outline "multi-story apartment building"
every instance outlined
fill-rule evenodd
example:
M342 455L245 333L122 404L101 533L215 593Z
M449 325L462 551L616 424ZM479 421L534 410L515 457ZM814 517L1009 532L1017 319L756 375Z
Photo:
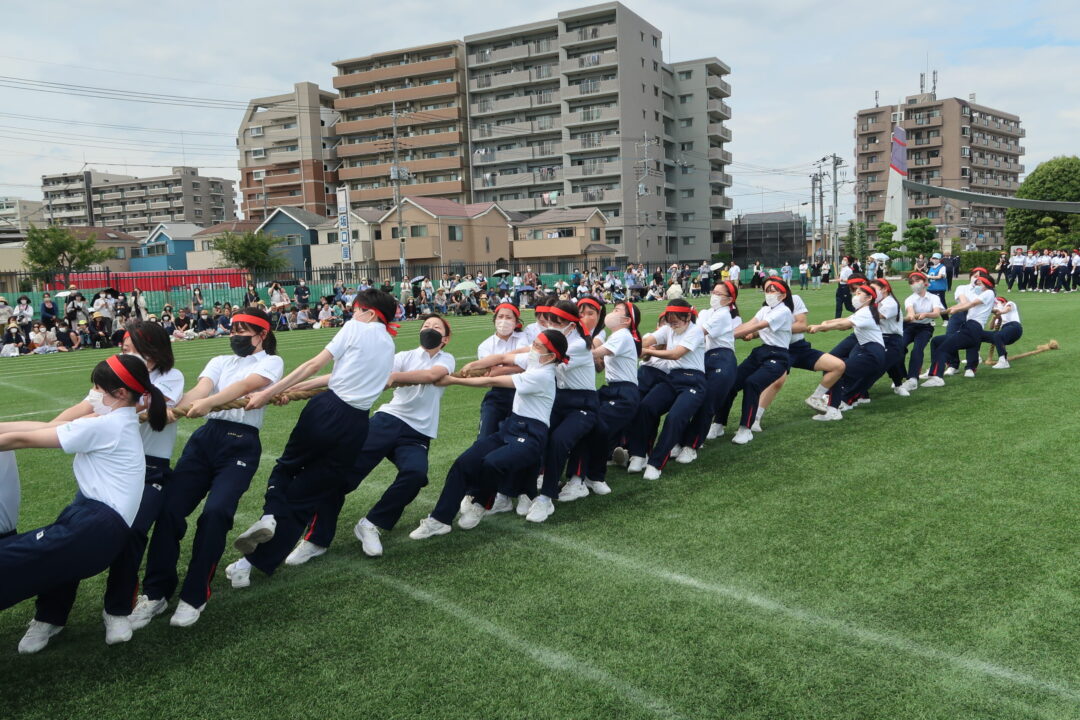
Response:
M908 179L928 184L993 195L1015 196L1024 167L1020 160L1026 149L1018 143L1026 135L1018 116L957 98L938 99L933 92L906 97L902 105L890 105L858 110L856 117L856 218L866 223L869 237L873 239L876 227L883 219L892 129L898 121L907 131ZM957 251L971 245L984 249L1000 248L1004 243L1004 209L911 192L907 200L909 218L930 218L939 229L943 249Z
M402 196L436 196L463 203L468 197L464 79L464 45L459 41L450 41L334 62L338 73L332 84L341 94L333 105L342 117L337 126L339 167L338 179L350 187L350 204L355 208L393 205L393 128L396 118L399 165L409 171L400 179Z
M207 226L235 218L234 182L225 178L202 176L194 167L174 167L170 175L142 178L125 175L101 173L93 170L42 176L42 189L45 207L44 217L55 224L75 226L99 226L119 230L143 239L161 222L187 222L202 226Z
M0 226L6 226L7 231L15 228L21 231L27 230L31 224L42 225L46 224L43 212L44 204L39 201L32 201L14 197L0 197ZM0 228L0 232L4 232L4 228Z
M605 237L621 259L653 261L709 258L715 244L725 241L730 232L724 188L731 183L723 168L731 156L723 149L731 134L721 123L731 115L724 101L731 89L721 77L730 70L716 58L666 65L662 53L662 32L620 3L614 2L562 12L551 20L466 36L470 149L474 202L497 201L505 209L533 214L555 207L599 207L609 221Z
M264 220L275 208L284 206L300 208L322 216L336 212L337 158L336 124L340 116L333 106L338 94L321 89L313 82L296 83L291 93L254 99L250 101L238 131L237 144L239 156L241 207L245 219Z

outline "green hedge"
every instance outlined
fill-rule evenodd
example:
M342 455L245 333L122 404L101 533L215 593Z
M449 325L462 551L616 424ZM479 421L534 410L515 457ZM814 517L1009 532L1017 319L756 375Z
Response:
M998 251L969 251L960 253L960 272L964 273L975 267L982 267L993 273L998 261L1000 254Z

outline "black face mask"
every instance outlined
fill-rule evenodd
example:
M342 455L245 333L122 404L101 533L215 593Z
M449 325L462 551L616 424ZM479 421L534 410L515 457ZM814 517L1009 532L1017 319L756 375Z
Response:
M420 343L423 348L427 350L433 349L439 346L443 340L443 336L439 331L429 328L420 331Z
M246 357L252 355L255 351L252 341L252 337L244 335L232 335L230 338L230 346L235 355L242 357Z

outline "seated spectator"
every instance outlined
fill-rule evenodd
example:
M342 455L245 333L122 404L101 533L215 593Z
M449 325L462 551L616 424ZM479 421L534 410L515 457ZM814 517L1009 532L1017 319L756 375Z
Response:
M318 323L317 327L322 328L329 328L335 326L335 320L333 310L330 304L326 302L323 302L319 309L318 318Z
M195 338L195 333L190 320L184 308L181 307L180 314L173 319L174 330L171 336L176 340L186 340Z
M124 336L126 332L125 326L127 321L123 318L117 317L114 323L114 328L110 340L114 347L120 347L122 344Z
M101 312L94 312L90 323L89 330L91 341L91 345L96 348L108 348L113 346L112 339L112 324L109 318L104 317Z
M215 318L215 332L216 336L228 336L231 331L231 317L233 310L227 303L221 313Z
M414 297L409 296L404 305L404 317L406 320L415 319L419 313Z
M211 338L216 335L216 322L210 315L209 311L204 307L200 312L196 320L194 329L197 337L205 339Z
M20 327L15 318L11 318L8 322L7 327L0 341L0 354L4 357L13 357L30 352L29 345L27 339L23 334Z
M58 318L56 329L57 349L61 352L66 352L79 349L81 348L81 341L78 333L73 331L65 318Z
M294 306L289 309L290 310L282 315L282 321L287 324L284 329L291 330L297 329L297 323L298 315L295 306Z
M295 329L302 330L312 329L313 325L311 321L309 309L305 306L299 309L295 314Z
M447 314L448 301L445 289L440 287L436 292L434 296L434 303L437 312L441 314Z

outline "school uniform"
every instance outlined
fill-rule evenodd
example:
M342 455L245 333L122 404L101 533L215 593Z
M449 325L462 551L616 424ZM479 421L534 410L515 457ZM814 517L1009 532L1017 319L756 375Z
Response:
M139 571L147 545L150 530L161 513L166 487L171 476L170 460L172 456L177 435L176 423L167 424L161 432L154 431L148 423L140 423L139 430L146 469L139 508L126 544L110 565L104 598L104 609L109 615L126 616L131 613L137 592ZM167 405L172 408L183 395L185 381L182 373L174 368L164 373L156 369L150 372L151 384L158 388L167 400Z
M729 395L728 408L737 393L742 392L742 403L739 424L749 429L755 420L761 393L774 382L786 373L790 365L789 347L792 336L791 332L794 316L786 304L781 303L771 308L764 304L754 316L754 320L766 321L767 325L758 332L761 342L737 368L735 382Z
M351 492L386 458L399 469L396 478L366 516L369 522L385 530L393 529L404 510L428 483L428 457L430 442L437 437L441 401L445 388L427 384L395 388L392 400L383 405L373 414L366 439L353 467L346 475L344 484L337 493L322 502L312 517L304 539L321 547L329 547L336 533L337 522L347 494ZM454 373L456 360L449 354L441 350L432 357L423 347L395 354L392 372L421 371L443 366L450 373Z
M843 311L853 312L852 297L851 290L847 283L847 281L853 273L851 266L843 266L839 274L839 281L835 293L835 311L834 318L840 318Z
M1009 257L1006 276L1007 287L1011 291L1015 282L1022 290L1023 286L1024 255L1015 254Z
M735 382L738 363L734 351L734 330L743 323L739 316L732 317L730 307L721 307L716 309L709 308L699 314L697 324L706 335L704 361L705 383L705 398L683 436L681 445L695 449L700 448L712 423L725 424L727 411L730 407L729 397ZM720 419L720 411L724 409L724 417Z
M1060 292L1068 289L1069 258L1065 256L1060 255L1053 258L1051 268L1054 292Z
M1037 258L1032 252L1025 257L1024 268L1024 281L1021 290L1033 291L1037 289L1037 270L1036 272Z
M1000 315L1001 325L997 331L988 331L984 329L980 341L993 344L1000 358L1007 358L1007 352L1006 347L1018 341L1022 336L1023 332L1019 313L1015 302L1008 301L1003 304L999 303L994 306L1002 311Z
M567 349L568 363L560 364L556 369L557 392L551 413L543 462L543 480L540 492L553 500L558 498L560 477L572 450L596 425L599 400L596 388L596 376L594 360L589 345L575 329L568 337ZM528 475L523 475L523 480L528 487Z
M1041 254L1036 259L1035 266L1038 276L1037 287L1039 291L1048 291L1049 285L1051 258L1045 254Z
M934 321L931 317L920 320L903 322L903 339L905 350L910 349L907 372L907 378L911 380L917 380L922 370L925 349L934 333ZM908 296L904 301L905 313L910 309L913 315L945 309L939 297L928 292L921 296L915 293Z
M78 488L74 499L52 524L7 538L0 543L0 610L37 595L35 619L53 625L65 625L76 596L79 580L97 575L108 567L129 539L131 525L136 518L143 490L145 467L134 406L125 406L99 417L85 417L57 427L56 431L62 450L75 456L72 466Z
M514 475L522 468L536 468L542 460L546 443L550 419L556 395L556 370L553 364L528 367L523 373L510 376L514 385L515 393L511 414L502 424L497 434L480 438L454 462L446 478L444 486L431 517L449 526L459 509L462 500L468 493L477 503L489 505L504 477ZM527 485L527 493L531 498L536 496L535 482Z
M16 530L20 505L20 487L19 476L16 458L14 451L2 451L0 455L0 541L7 537L14 535Z
M967 358L967 369L974 371L978 367L979 357L978 351L982 341L983 328L991 312L995 299L994 291L986 289L973 294L973 298L978 300L979 304L967 311L965 322L955 333L945 338L934 352L930 375L942 377L949 355L962 349L968 349Z
M899 302L890 294L879 302L878 307L881 320L880 327L882 333L885 350L884 367L867 386L867 390L887 372L893 385L898 386L907 380L904 368L905 344L903 334L902 319Z
M828 394L830 406L838 408L842 402L852 403L869 388L884 369L886 354L882 330L874 318L869 305L864 305L848 317L854 326L852 336L856 345L845 359L845 373Z
M946 322L944 335L933 338L931 342L931 359L950 337L960 331L967 322L968 311L950 313ZM954 290L954 304L959 304L966 301L971 290L972 285L959 285ZM960 368L959 352L953 350L945 357L946 367ZM967 359L969 367L978 365L978 346L968 348Z
M186 576L179 596L183 601L196 608L203 606L211 595L210 586L225 545L239 501L258 469L262 451L259 431L263 422L265 408L250 411L238 408L209 413L206 422L193 433L186 445L167 485L162 509L155 526L148 549L143 594L154 600L171 598L177 587L180 544L187 530L187 518L205 498L205 505L198 519ZM212 380L212 394L253 374L266 378L268 386L281 378L285 364L280 357L260 351L246 357L223 355L212 358L198 377Z
M275 516L276 525L272 539L259 545L246 556L251 565L271 575L293 549L316 509L341 496L369 434L368 412L384 389L394 365L394 342L385 325L377 322L367 323L353 320L346 323L325 348L335 359L327 390L307 402L269 478L263 506L263 514Z
M481 403L478 437L496 434L499 425L511 412L514 391L512 389L495 387L488 390ZM523 347L528 347L531 342L525 332L515 331L505 340L494 334L481 343L477 351L477 359L482 359L491 355L511 353Z

